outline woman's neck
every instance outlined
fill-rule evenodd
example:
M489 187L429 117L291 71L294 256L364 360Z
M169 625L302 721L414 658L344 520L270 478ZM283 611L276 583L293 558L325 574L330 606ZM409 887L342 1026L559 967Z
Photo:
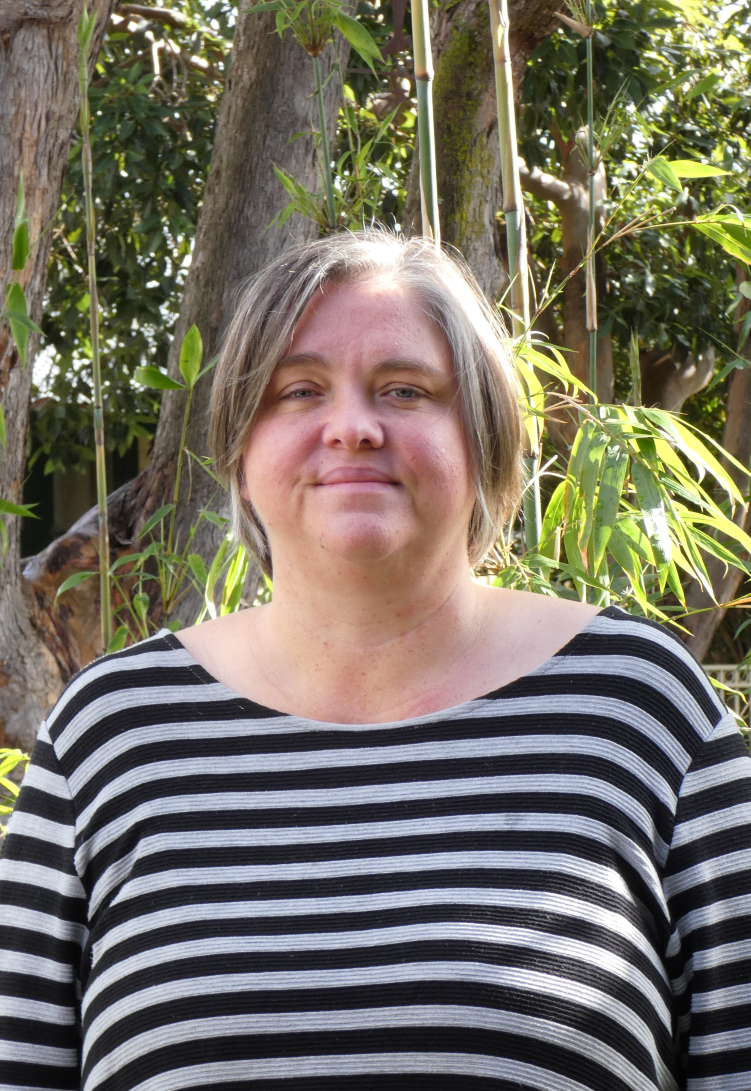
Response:
M254 659L268 686L280 695L276 705L289 709L315 706L319 694L322 713L311 718L364 721L412 715L417 701L436 691L437 708L441 703L440 691L451 689L449 676L470 653L481 629L481 601L465 558L462 563L447 560L422 567L410 565L404 576L397 565L386 571L374 565L360 572L342 565L332 565L330 571L313 573L279 565L275 574L273 602L251 614Z

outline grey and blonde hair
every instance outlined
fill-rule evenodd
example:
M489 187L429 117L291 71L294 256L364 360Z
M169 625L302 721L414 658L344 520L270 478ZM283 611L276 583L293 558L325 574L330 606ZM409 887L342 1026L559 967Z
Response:
M253 508L240 494L243 454L271 376L288 347L297 324L311 298L329 286L380 278L410 289L446 337L452 354L478 499L468 526L468 554L473 565L483 558L518 505L521 488L521 428L515 383L502 322L481 292L470 271L458 257L437 251L432 243L422 238L405 239L380 230L338 234L287 250L255 276L240 291L237 309L224 337L212 387L209 440L216 473L230 493L234 533L269 575L271 571L271 554L265 530Z

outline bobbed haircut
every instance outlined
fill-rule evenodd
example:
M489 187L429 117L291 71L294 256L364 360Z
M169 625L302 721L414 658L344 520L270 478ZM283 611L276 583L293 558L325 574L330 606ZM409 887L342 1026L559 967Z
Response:
M336 234L287 250L240 288L236 310L224 338L213 380L210 411L209 444L218 478L230 493L233 531L268 576L271 572L271 554L266 532L254 508L241 495L243 454L272 374L288 348L298 322L312 298L329 287L378 279L408 289L446 337L452 356L477 496L468 529L468 557L473 566L482 560L517 507L521 490L521 427L516 385L508 349L508 338L496 309L489 304L467 266L459 256L438 250L425 238L406 239L379 228L358 232Z

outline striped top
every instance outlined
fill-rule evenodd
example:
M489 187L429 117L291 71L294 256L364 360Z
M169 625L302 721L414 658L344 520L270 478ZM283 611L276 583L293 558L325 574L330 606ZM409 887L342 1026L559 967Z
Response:
M0 860L0 1087L100 1091L429 1091L745 1091L751 1088L751 763L737 729L683 644L660 627L610 607L540 668L487 696L444 711L393 723L341 725L284 715L242 698L208 675L169 632L91 665L74 679L41 733Z

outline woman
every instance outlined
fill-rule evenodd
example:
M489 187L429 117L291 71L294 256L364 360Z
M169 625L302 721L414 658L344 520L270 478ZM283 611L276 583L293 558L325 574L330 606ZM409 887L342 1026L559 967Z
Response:
M259 1091L481 1091L669 1091L728 1091L751 1087L751 765L736 727L680 641L659 627L621 612L479 585L470 575L516 503L519 489L519 420L499 329L465 271L426 244L374 234L330 237L277 259L245 292L227 336L214 383L211 436L218 471L230 490L237 534L274 578L271 604L150 640L92 665L72 682L42 734L8 833L0 874L4 916L2 1086L144 1091L246 1087Z

